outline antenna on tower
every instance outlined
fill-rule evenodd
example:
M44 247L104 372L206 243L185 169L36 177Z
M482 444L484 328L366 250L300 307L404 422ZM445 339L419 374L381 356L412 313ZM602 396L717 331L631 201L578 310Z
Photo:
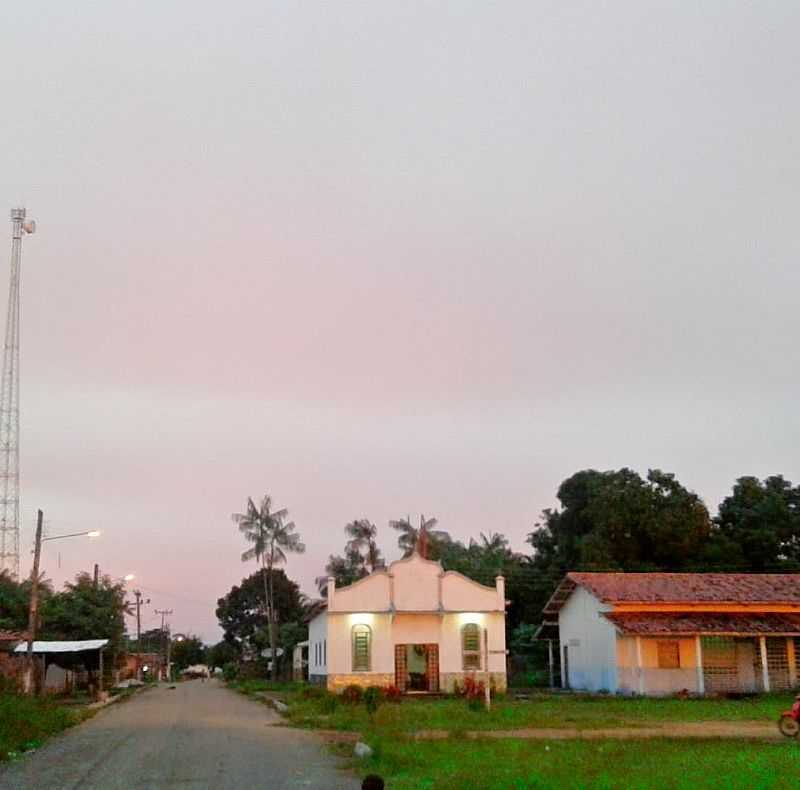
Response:
M0 571L8 570L14 579L19 579L19 378L20 355L19 332L21 247L23 235L35 233L36 226L34 220L26 220L26 208L11 209L12 239L11 268L2 375L0 382Z

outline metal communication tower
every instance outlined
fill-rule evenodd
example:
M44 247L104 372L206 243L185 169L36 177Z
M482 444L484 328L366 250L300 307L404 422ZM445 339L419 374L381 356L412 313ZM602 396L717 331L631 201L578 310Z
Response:
M32 234L35 230L35 222L26 220L26 210L22 208L11 209L12 233L11 267L2 376L0 383L0 571L8 570L15 579L19 578L19 379L20 354L19 329L20 295L20 273L22 238L24 234Z

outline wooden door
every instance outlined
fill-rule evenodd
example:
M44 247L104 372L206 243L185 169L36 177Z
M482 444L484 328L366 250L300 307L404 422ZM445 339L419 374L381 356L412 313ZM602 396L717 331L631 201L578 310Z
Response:
M395 685L402 693L406 693L408 675L407 671L406 648L405 644L395 645Z
M429 692L439 692L439 657L438 644L428 644L426 647L426 664L427 686Z

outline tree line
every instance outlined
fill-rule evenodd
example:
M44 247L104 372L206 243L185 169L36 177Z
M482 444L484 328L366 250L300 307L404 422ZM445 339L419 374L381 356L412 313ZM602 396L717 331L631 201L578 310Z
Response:
M507 581L509 643L526 643L555 587L568 571L665 572L800 572L800 488L779 474L762 480L752 476L739 477L713 516L701 498L678 481L674 474L651 468L644 477L628 467L609 471L580 470L562 482L557 491L558 507L544 510L526 539L529 551L513 552L506 536L493 530L490 522L485 532L464 542L439 529L437 519L420 516L417 524L409 516L388 522L404 557L417 548L430 558L481 583L491 585L500 573ZM268 496L258 509L249 499L247 514L235 517L252 547L242 559L258 558L263 567L218 602L217 614L229 647L241 653L242 645L280 647L287 658L292 646L305 637L305 622L311 603L277 565L285 561L287 552L305 549L283 510L273 514ZM332 554L317 581L319 595L326 596L329 575L342 587L384 567L384 553L379 544L377 525L362 517L344 525L345 542L342 554ZM265 612L272 627L264 630Z

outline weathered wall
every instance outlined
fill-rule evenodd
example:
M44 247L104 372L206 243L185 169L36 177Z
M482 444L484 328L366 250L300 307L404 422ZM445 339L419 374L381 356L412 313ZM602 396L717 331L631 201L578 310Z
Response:
M618 687L616 645L616 631L613 625L600 614L604 611L611 611L613 607L602 603L582 587L577 587L559 612L559 624L561 656L562 685L579 690L616 692ZM568 647L568 679L564 658L564 646Z

